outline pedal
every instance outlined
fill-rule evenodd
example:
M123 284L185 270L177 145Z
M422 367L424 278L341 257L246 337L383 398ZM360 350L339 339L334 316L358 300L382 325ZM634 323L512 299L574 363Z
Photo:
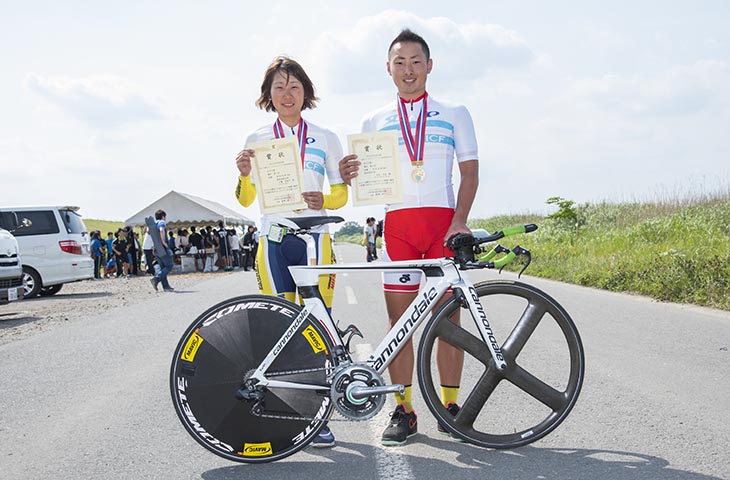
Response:
M350 347L350 342L354 336L359 336L360 338L364 338L362 333L360 331L354 324L351 324L343 330L340 330L339 326L336 327L340 336L343 340L346 348L348 352L351 352Z

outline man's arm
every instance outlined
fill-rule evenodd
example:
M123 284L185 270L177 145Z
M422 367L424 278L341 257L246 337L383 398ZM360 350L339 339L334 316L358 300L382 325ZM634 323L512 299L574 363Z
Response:
M478 160L468 160L459 163L460 177L460 184L457 197L457 202L454 216L450 226L444 238L444 245L450 237L459 233L470 233L471 231L466 224L477 190L479 181Z

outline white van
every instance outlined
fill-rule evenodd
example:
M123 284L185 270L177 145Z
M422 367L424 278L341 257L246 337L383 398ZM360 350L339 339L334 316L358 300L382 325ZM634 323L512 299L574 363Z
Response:
M90 256L90 241L88 232L80 216L77 212L79 208L72 206L34 206L32 207L0 207L0 227L11 222L14 213L20 223L27 219L29 226L16 230L14 234L18 242L22 258L25 298L30 298L39 295L45 296L57 293L64 283L93 278L94 261Z

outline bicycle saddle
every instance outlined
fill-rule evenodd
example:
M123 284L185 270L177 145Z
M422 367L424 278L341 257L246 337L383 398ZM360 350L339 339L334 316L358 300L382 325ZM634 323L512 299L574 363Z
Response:
M291 218L287 217L286 220L296 225L297 229L309 229L313 227L330 223L338 223L344 221L343 217L335 216L312 216L308 217L297 217Z

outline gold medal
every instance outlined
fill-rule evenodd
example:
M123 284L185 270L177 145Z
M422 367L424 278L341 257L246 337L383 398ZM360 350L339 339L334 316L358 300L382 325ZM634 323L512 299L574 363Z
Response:
M413 181L417 183L421 183L425 180L426 174L425 170L423 168L419 167L414 167L411 173L411 177Z

